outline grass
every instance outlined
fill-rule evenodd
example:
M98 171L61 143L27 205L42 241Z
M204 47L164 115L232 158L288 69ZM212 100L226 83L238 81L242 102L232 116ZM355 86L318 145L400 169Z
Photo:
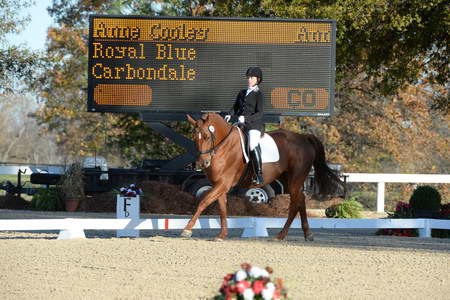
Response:
M17 185L17 175L8 175L0 174L0 184L6 181L10 181L13 185ZM21 175L21 182L22 186L29 187L39 187L42 185L31 184L30 181L30 175ZM22 193L21 197L27 201L31 201L32 197ZM6 195L6 191L2 190L0 190L0 196L4 196Z
M0 183L2 183L4 181L9 181L13 183L15 186L17 183L17 175L4 175L0 174ZM29 181L30 176L28 175L23 175L22 174L21 179L22 185L25 181Z
M12 184L17 185L17 175L8 175L0 174L0 184L5 181L10 181ZM21 175L21 182L22 186L31 187L39 187L42 185L36 184L31 184L30 181L30 175Z

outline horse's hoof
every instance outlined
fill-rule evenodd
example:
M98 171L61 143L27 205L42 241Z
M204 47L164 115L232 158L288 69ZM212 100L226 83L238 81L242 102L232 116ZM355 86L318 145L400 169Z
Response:
M217 237L213 239L215 240L213 241L218 242L222 242L225 240L222 238Z
M192 230L183 230L181 234L180 235L181 237L188 238L192 237Z
M313 234L309 234L311 235L305 236L305 241L310 242L314 241L314 237Z
M272 240L279 242L283 241L284 239L285 238L279 235L278 235Z

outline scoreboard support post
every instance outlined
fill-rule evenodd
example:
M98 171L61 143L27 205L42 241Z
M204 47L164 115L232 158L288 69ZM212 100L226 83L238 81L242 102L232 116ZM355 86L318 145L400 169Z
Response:
M163 124L159 122L144 121L144 123L148 125L151 129L165 136L178 145L187 150L187 152L178 156L174 158L164 165L162 166L161 170L176 170L184 168L188 164L194 163L197 158L196 155L196 149L193 142L189 139L170 128Z

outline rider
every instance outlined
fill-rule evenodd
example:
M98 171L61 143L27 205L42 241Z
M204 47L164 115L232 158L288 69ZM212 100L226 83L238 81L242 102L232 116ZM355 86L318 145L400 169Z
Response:
M262 71L259 67L250 67L246 73L248 84L248 89L242 89L238 94L234 104L228 115L224 116L227 123L232 117L237 118L238 122L244 124L244 129L248 132L249 138L250 150L253 167L256 175L255 184L263 184L261 150L259 143L261 137L264 132L263 116L264 110L264 105L263 96L258 86L259 83L261 83L263 78Z

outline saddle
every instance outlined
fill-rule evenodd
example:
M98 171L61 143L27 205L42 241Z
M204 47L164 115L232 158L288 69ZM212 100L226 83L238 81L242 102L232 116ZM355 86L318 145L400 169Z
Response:
M273 138L268 134L264 133L261 138L259 143L261 148L262 163L277 162L279 159L279 153L278 148ZM249 137L248 133L244 130L242 128L238 127L241 139L241 146L244 157L247 164L250 162L250 152Z
M240 135L241 147L246 165L246 167L239 181L238 187L247 177L252 182L256 175L252 163L250 163L250 149L249 136L247 132L238 126L239 131ZM261 157L262 163L275 162L279 160L279 154L277 146L271 135L264 133L260 140L261 153Z

